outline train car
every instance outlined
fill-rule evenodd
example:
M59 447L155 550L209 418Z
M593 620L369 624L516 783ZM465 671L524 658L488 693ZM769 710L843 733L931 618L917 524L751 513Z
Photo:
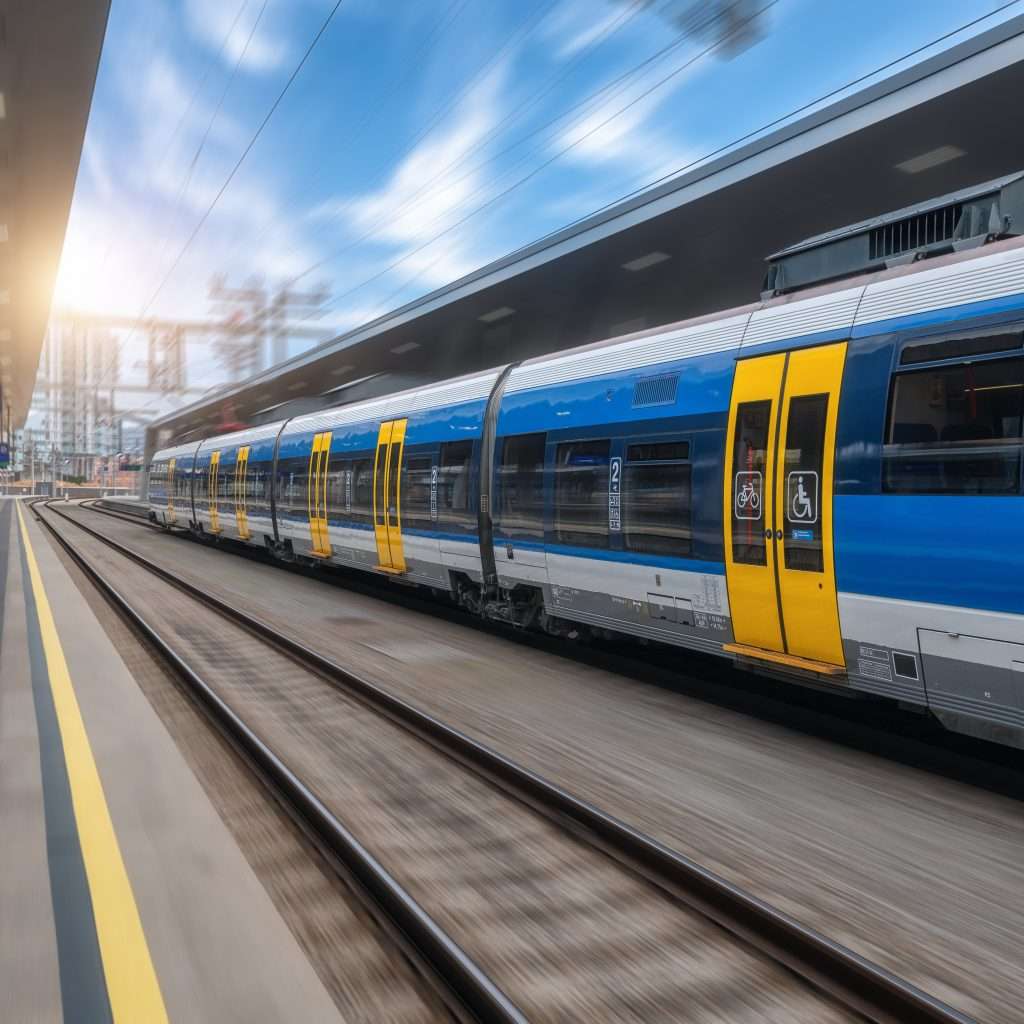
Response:
M952 729L1024 747L1024 441L1024 241L1017 239L763 301L750 306L259 429L279 432L271 494L277 551L288 556L338 562L446 590L476 612L564 636L591 630L626 634L720 654L762 673L891 699L930 711ZM207 445L196 455L196 482L209 478Z
M271 547L276 538L273 513L273 470L277 440L282 428L281 423L233 432L203 440L195 453L192 490L193 526L197 531L219 537Z
M155 455L149 468L148 485L149 518L160 525L167 527L188 527L194 519L192 505L192 469L196 452L201 442L193 442L163 450Z
M488 401L499 372L490 371L376 400L302 416L288 422L281 433L277 460L276 517L282 552L366 569L434 587L450 588L452 571L481 582L481 565L478 515L481 453Z

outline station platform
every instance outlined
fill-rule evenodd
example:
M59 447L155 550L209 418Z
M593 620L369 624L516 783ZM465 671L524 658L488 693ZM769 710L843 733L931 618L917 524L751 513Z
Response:
M334 1021L342 1019L334 1002L197 779L24 502L0 499L0 1019L6 1022L79 1021L95 1022L230 1021Z

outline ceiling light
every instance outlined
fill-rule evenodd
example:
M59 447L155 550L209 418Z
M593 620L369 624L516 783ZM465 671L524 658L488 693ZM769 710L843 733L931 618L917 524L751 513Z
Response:
M336 367L330 371L331 375L337 376L349 372L355 368L353 364L343 364L343 365Z
M953 145L943 145L897 164L895 168L907 174L917 174L956 159L965 155L965 151Z
M293 384L287 386L287 390L290 392L294 392L301 389L306 385L306 381L299 381Z
M414 341L411 341L391 349L392 354L401 355L419 348L420 344Z
M478 320L485 323L491 323L507 317L514 314L516 310L507 306L502 306L493 310L478 317Z
M0 90L0 119L6 118L6 107L5 94Z
M665 261L671 259L671 255L660 251L653 251L621 265L623 269L632 272L638 272Z

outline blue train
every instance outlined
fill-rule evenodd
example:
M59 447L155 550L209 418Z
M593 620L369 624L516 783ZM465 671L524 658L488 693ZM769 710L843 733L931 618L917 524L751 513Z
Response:
M747 668L786 678L881 696L928 710L950 729L1024 747L1024 444L1024 239L1012 239L525 362L160 451L149 469L150 517L163 524L265 547L279 557L337 563L443 591L475 613L566 637L588 630L638 637L727 656Z

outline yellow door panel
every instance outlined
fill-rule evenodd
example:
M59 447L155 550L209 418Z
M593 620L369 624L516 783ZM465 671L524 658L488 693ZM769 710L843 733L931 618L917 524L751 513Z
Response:
M313 554L322 557L330 557L331 551L326 514L326 489L332 431L315 434L311 451L307 484L307 505Z
M176 523L176 516L174 504L174 479L176 459L172 458L168 464L168 472L167 493L168 507L167 520L170 525Z
M390 569L396 572L405 572L406 568L405 564L400 522L401 504L400 486L402 457L407 419L392 421L387 464L386 508L385 520L390 554Z
M373 489L373 517L375 537L378 554L378 564L380 568L388 569L392 567L388 532L386 522L386 499L387 465L393 421L385 421L380 426L374 464Z
M208 472L210 529L214 533L220 533L218 498L219 464L220 452L216 451L212 453Z
M845 664L840 633L835 578L832 518L835 440L838 406L847 343L842 343L791 352L786 372L775 491L781 537L776 541L780 600L788 654L841 666Z
M784 353L737 362L730 412L726 446L723 516L728 594L736 642L781 653L785 648L778 607L773 538L775 520L772 482L775 470L777 411L786 360Z
M236 463L235 484L235 497L236 517L238 534L241 539L246 540L250 538L251 534L248 527L247 514L247 466L250 447L245 445L239 449Z

